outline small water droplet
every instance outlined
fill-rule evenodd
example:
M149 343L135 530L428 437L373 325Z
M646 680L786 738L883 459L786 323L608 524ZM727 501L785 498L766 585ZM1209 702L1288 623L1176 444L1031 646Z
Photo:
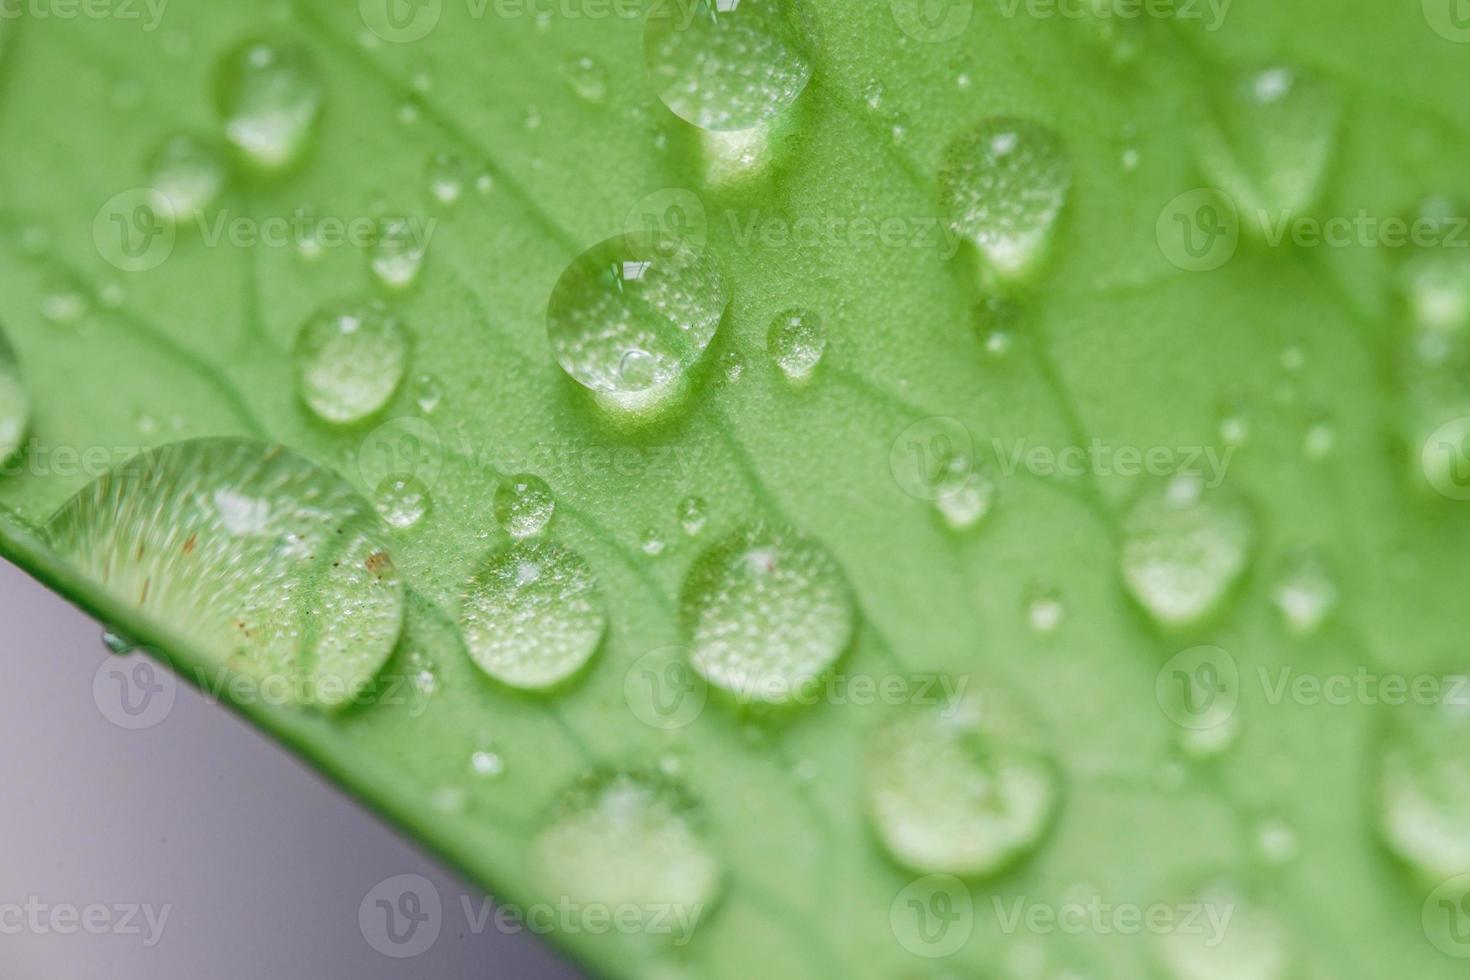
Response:
M675 241L627 234L603 241L578 257L557 281L548 308L548 336L555 356L568 375L587 388L630 407L657 399L684 376L708 347L730 301L730 290L722 274L702 255Z
M836 661L851 642L858 615L843 571L822 543L796 534L755 527L740 530L706 547L689 570L680 595L680 620L689 643L693 666L710 683L745 699L774 703L786 702Z
M1315 550L1301 549L1288 555L1271 592L1272 601L1280 612L1287 629L1298 635L1307 635L1315 632L1330 613L1339 598L1335 578L1324 559Z
M116 656L122 656L132 653L139 645L123 634L108 629L102 632L101 638L104 649L110 654Z
M430 195L440 205L451 206L459 200L463 193L465 178L465 169L461 159L450 154L438 153L429 160L428 175Z
M1255 521L1247 505L1224 490L1207 490L1198 474L1183 474L1149 486L1134 503L1124 521L1121 565L1124 581L1130 593L1159 624L1173 628L1195 625L1218 608L1245 570L1255 538Z
M1159 958L1169 980L1283 980L1287 975L1286 934L1275 916L1234 882L1214 881L1195 891L1191 897L1177 908L1199 908L1201 921L1229 924L1218 928L1185 929L1177 928L1158 932L1156 940Z
M1299 849L1297 835L1290 825L1278 818L1270 818L1261 822L1257 829L1257 845L1262 855L1268 863L1275 865L1287 864L1297 856Z
M547 527L554 513L556 504L554 494L544 480L532 474L519 474L507 478L496 490L493 504L496 520L515 540L523 540L539 534Z
M368 250L369 266L374 275L383 286L393 290L406 290L416 282L423 266L428 244L427 225L414 219L403 217L381 219L373 245Z
M678 519L685 533L691 537L696 536L702 531L706 524L708 515L708 506L703 498L696 496L691 496L683 499L678 506Z
M1389 849L1433 882L1460 874L1470 867L1470 696L1470 680L1460 674L1440 678L1434 691L1411 691L1407 703L1395 705L1383 719L1376 741L1376 825Z
M313 54L303 46L259 39L246 42L228 51L217 65L214 90L215 104L224 124L225 136L248 162L264 171L280 171L296 163L304 153L321 110L324 94Z
M767 338L768 350L783 374L793 383L808 380L825 353L826 337L820 315L795 307L778 313L771 323Z
M640 538L640 548L643 553L651 557L656 557L662 554L666 548L666 542L660 532L655 529L647 529Z
M431 414L436 410L442 400L444 393L444 387L437 377L428 373L420 373L413 378L412 385L412 397L419 410L426 415Z
M946 149L940 177L942 206L953 230L974 244L996 274L1005 279L1021 278L1038 266L1049 244L1054 227L1068 197L1072 179L1071 161L1059 135L1048 127L1026 119L994 117L953 139Z
M1245 226L1264 233L1258 216L1263 214L1267 223L1280 221L1283 215L1300 215L1315 203L1323 185L1329 163L1334 154L1341 103L1331 84L1304 70L1280 65L1247 71L1235 71L1226 76L1226 86L1213 97L1210 118L1196 131L1196 154L1207 177L1233 200L1242 216L1252 217Z
M47 320L55 325L64 326L75 324L88 312L88 304L86 298L79 292L69 287L64 287L56 291L46 293L41 300L41 315Z
M1308 460L1319 461L1331 455L1336 445L1336 429L1329 420L1320 419L1311 423L1305 431L1303 439L1303 451Z
M1053 755L1045 745L1029 713L997 689L972 692L956 704L905 709L875 731L866 754L865 800L871 821L887 851L903 866L921 874L989 875L1001 870L1037 846L1052 821L1062 787Z
M882 107L886 90L882 80L875 77L869 79L864 86L863 94L864 100L871 110L876 111Z
M573 58L568 64L565 72L573 89L580 98L591 103L600 103L606 98L608 88L606 71L598 60L588 54Z
M493 779L503 775L505 768L504 760L499 753L490 748L482 747L471 753L470 760L470 770L475 776L486 779Z
M390 526L400 529L406 529L415 526L427 513L431 505L429 490L417 477L390 475L384 479L377 489L376 507L379 513Z
M409 337L398 319L378 302L352 302L320 310L305 322L299 332L293 350L297 392L318 417L332 424L356 423L384 407L396 391L404 375L409 355Z
M654 8L645 22L645 61L653 87L667 107L682 119L702 129L721 132L765 128L793 104L807 86L812 73L812 34L805 5L765 0L743 0L737 5L698 0L693 3Z
M471 657L484 672L508 686L530 690L549 689L573 676L595 653L606 627L606 613L589 565L577 554L554 544L519 543L490 557L467 585L463 599L461 625Z
M957 454L948 460L946 472L936 492L935 506L946 524L957 531L965 531L977 526L990 513L997 491L997 485L991 474L972 458Z
M646 916L672 917L679 922L692 922L716 900L721 888L721 867L705 842L696 805L679 784L656 772L596 772L580 779L561 796L531 844L531 857L545 894L566 895L584 907L643 910ZM642 933L655 934L652 921L638 924Z
M32 407L30 397L22 378L18 360L6 336L0 331L0 463L10 461L19 450L30 424Z
M226 183L227 175L226 162L211 144L191 135L181 134L168 138L153 154L148 167L148 183L163 196L170 205L163 217L177 223L198 219L214 204Z
M1047 634L1057 631L1065 616L1065 608L1056 589L1048 585L1036 585L1029 590L1025 603L1027 621L1032 630L1041 634Z
M533 104L528 104L523 114L522 123L524 129L528 131L536 131L541 127L543 120L541 111L537 105Z

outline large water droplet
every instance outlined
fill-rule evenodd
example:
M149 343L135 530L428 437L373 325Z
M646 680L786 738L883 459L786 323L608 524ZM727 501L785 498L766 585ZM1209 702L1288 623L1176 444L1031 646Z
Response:
M1390 849L1432 881L1464 873L1470 866L1470 677L1455 675L1437 679L1434 689L1413 688L1384 718L1377 745L1377 827Z
M807 380L820 362L826 347L826 335L819 315L802 309L790 309L777 314L770 326L767 338L768 350L778 367L790 381L799 382Z
M843 570L822 544L791 532L775 532L761 527L740 530L712 544L693 562L680 595L680 618L690 646L693 666L706 680L744 700L779 703L789 701L837 660L852 639L857 616Z
M1255 70L1233 72L1212 100L1210 120L1196 131L1195 145L1200 165L1209 179L1233 200L1241 214L1249 218L1245 226L1262 231L1289 214L1299 215L1315 203L1321 191L1329 162L1334 153L1341 106L1333 86L1308 72L1287 66L1273 66Z
M1010 117L994 117L952 140L946 149L940 177L942 206L953 230L975 245L992 270L1005 280L1023 277L1037 266L1045 254L1054 227L1068 197L1072 179L1071 161L1060 137L1053 129L1033 121Z
M729 287L720 272L705 256L670 240L657 241L645 235L623 235L602 242L581 255L565 271L554 288L548 308L548 336L555 356L565 371L580 384L619 403L633 405L656 399L683 377L708 346L730 301Z
M508 477L496 490L493 503L496 520L514 539L521 540L540 534L551 520L555 509L555 498L549 486L539 477L527 473Z
M491 556L466 587L460 623L472 658L487 674L512 687L540 690L550 688L572 676L594 655L606 626L606 613L591 570L582 557L557 545L520 543Z
M1134 503L1125 520L1121 562L1124 581L1130 593L1159 624L1170 627L1185 627L1195 624L1217 609L1246 569L1255 536L1255 520L1246 504L1224 490L1206 490L1198 474L1181 474L1161 483L1149 485Z
M198 219L213 205L225 185L227 177L226 162L211 144L189 134L180 134L168 138L153 155L148 166L149 185L163 195L169 206L164 216L178 224Z
M0 463L6 462L19 450L29 426L31 411L31 400L22 380L19 364L14 351L4 333L0 331Z
M734 131L766 127L797 100L812 75L813 31L805 5L785 0L742 0L737 4L719 0L689 0L652 6L645 28L645 58L652 83L661 100L682 119L708 131Z
M279 696L295 702L337 707L356 698L381 667L396 643L404 614L403 588L387 551L386 531L373 509L339 477L283 449L246 440L205 438L147 451L93 482L59 510L46 527L51 547L117 601L136 607L183 639L193 651L261 683L262 696Z
M297 162L304 153L321 110L324 95L313 54L301 45L257 39L245 42L226 53L217 65L214 91L216 108L223 119L226 137L251 164L265 171L280 171Z
M1028 713L998 691L989 689L941 706L904 709L875 731L866 758L866 804L879 839L898 862L916 872L979 875L993 874L1036 846L1048 827L1060 797L1060 778L1051 752L1044 745Z
M1217 880L1200 889L1186 902L1180 903L1179 908L1198 908L1197 929L1174 928L1160 932L1157 945L1159 959L1170 980L1279 980L1287 975L1286 935L1276 917L1234 883Z
M703 839L695 806L681 787L662 774L639 772L597 773L584 777L562 795L531 844L532 859L546 894L565 895L585 907L640 910L650 919L637 923L647 933L672 933L672 938L686 943L690 937L678 930L691 927L717 898L721 885L721 867ZM658 925L653 916L687 926Z
M302 325L293 350L297 392L316 415L327 422L342 424L358 422L385 406L403 379L409 355L409 339L399 320L377 302L355 302L320 310Z

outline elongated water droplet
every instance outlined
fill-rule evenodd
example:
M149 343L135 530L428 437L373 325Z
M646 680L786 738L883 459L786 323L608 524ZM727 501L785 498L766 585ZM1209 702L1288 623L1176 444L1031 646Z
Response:
M494 496L494 511L497 522L515 539L522 540L539 534L548 526L555 509L555 498L549 486L539 477L529 474L509 476L497 489Z
M388 555L387 532L372 507L339 477L279 447L238 439L207 439L177 443L143 453L95 481L62 507L46 526L51 547L115 600L135 607L185 640L192 651L261 683L262 694L331 707L352 702L377 673L397 641L404 614L403 587Z
M369 268L381 284L391 290L403 290L412 286L417 280L423 266L428 244L427 224L405 217L394 217L381 220L374 240L368 251Z
M682 119L707 131L736 131L768 126L798 99L812 75L813 33L805 5L785 0L741 0L737 5L720 0L692 0L686 3L660 4L650 9L645 32L645 57L652 85L666 106Z
M249 163L265 171L280 171L296 163L304 153L321 110L324 94L313 54L301 45L259 39L248 41L227 52L217 65L214 93L216 107L223 121L226 137Z
M779 704L790 700L836 661L851 641L857 617L847 580L837 562L820 542L794 534L756 527L738 531L712 544L695 561L686 578L680 597L680 618L690 646L693 666L707 681L743 699Z
M893 858L912 871L972 876L993 874L1035 847L1048 829L1062 788L1054 759L1027 712L996 689L988 689L942 706L904 709L875 731L866 755L866 806L877 835Z
M0 330L0 464L9 461L20 448L30 424L31 412L31 399L22 379L19 363L7 337Z
M1389 849L1429 879L1435 881L1461 874L1470 866L1470 678L1458 674L1436 679L1434 689L1414 689L1384 717L1377 739L1376 824Z
M1300 636L1315 632L1330 613L1338 598L1338 591L1334 576L1321 555L1312 550L1300 550L1289 555L1271 592L1272 600L1280 612L1288 629Z
M642 910L642 914L693 924L716 899L721 888L721 867L704 841L696 806L680 785L660 773L639 771L589 774L563 793L531 844L532 861L546 894L565 895L584 907ZM652 919L637 921L639 929L651 934L662 932L686 943L690 937L666 926L659 928Z
M1211 102L1209 121L1199 127L1195 136L1196 156L1205 175L1234 201L1247 227L1262 233L1285 215L1300 215L1318 200L1335 147L1341 104L1331 84L1302 69L1278 65L1254 70L1233 72Z
M686 534L692 537L698 535L703 529L707 520L708 506L703 498L696 496L690 496L682 500L678 506L678 517L681 525Z
M1070 159L1060 136L1052 129L1034 121L1010 117L992 117L951 141L946 150L940 176L942 206L952 229L975 246L996 274L1006 280L1024 277L1039 265L1051 240L1053 229L1069 196L1072 174Z
M1147 488L1138 498L1125 518L1121 560L1124 582L1131 594L1157 622L1168 627L1185 627L1197 623L1216 610L1246 569L1255 537L1255 520L1246 504L1223 490L1207 490L1198 474L1182 474Z
M461 624L470 655L485 673L512 687L534 690L548 689L571 677L594 655L606 626L606 613L590 568L580 556L557 545L520 543L491 556L465 588Z
M304 323L296 339L293 352L297 392L316 415L329 423L346 424L360 421L384 407L402 382L409 355L409 337L398 319L377 302L354 302L320 310Z
M554 288L548 308L548 335L554 355L568 375L584 386L621 404L638 405L657 398L682 378L708 347L729 303L730 293L725 279L709 260L680 243L638 235L623 235L604 241L581 255L565 271Z
M198 219L213 205L225 185L227 177L227 163L211 144L189 134L179 134L166 139L152 157L148 167L149 185L163 195L169 206L163 217L178 224Z
M377 489L376 507L383 519L394 528L405 529L415 526L427 513L431 505L431 499L429 491L422 481L413 476L390 475L384 479Z
M790 309L777 314L768 330L767 343L769 352L783 374L794 383L809 379L825 352L826 337L820 315L806 310Z
M1285 932L1275 916L1238 885L1227 881L1214 881L1199 889L1178 908L1199 908L1199 920L1215 926L1196 929L1175 928L1158 932L1157 948L1160 961L1170 980L1281 980L1288 975L1287 941Z

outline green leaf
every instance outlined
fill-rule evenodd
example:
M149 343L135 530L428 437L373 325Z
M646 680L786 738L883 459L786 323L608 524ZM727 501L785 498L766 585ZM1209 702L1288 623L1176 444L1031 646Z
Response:
M1412 320L1397 286L1405 252L1367 240L1336 248L1272 242L1244 214L1235 252L1207 273L1182 269L1163 234L1178 195L1209 186L1312 217L1408 215L1426 197L1468 200L1465 47L1436 4L1236 2L1223 11L1177 0L1173 19L1102 20L1074 5L955 4L968 26L920 20L914 2L804 4L813 77L771 134L767 167L750 175L660 101L646 75L643 20L624 5L567 0L541 23L522 4L445 2L428 33L406 41L363 3L169 4L155 30L121 16L0 20L0 313L31 399L30 442L0 477L0 551L201 684L219 664L183 623L147 616L52 553L39 526L91 480L138 449L201 436L280 442L373 496L408 436L431 506L389 542L407 592L405 628L367 703L332 711L224 689L219 695L510 904L556 903L568 876L614 893L647 885L667 897L717 891L689 942L568 927L554 939L609 975L810 976L1012 975L1042 961L1036 976L1451 977L1463 969L1429 925L1453 866L1427 881L1381 842L1375 758L1382 703L1271 696L1279 675L1417 677L1465 667L1461 608L1470 512L1424 486L1422 390L1398 372ZM866 745L908 706L858 696L854 680L966 678L1027 704L1060 790L1052 820L997 873L967 878L955 894L890 857L866 814ZM712 691L681 727L649 723L642 672L683 662L685 577L704 548L762 524L820 543L850 588L857 626L817 704L758 709ZM554 360L545 317L553 287L577 255L678 203L729 283L730 307L676 405L633 422L592 399ZM587 563L606 617L605 637L584 668L547 692L523 693L490 679L469 655L459 625L462 592L503 538L494 492L519 472L544 478L557 499L547 538ZM1227 560L1205 611L1157 624L1119 564L1153 480L1124 472L1004 472L1012 450L1226 448L1221 418L1249 424L1225 476L1249 528L1240 569ZM218 59L259 35L299 44L317 68L323 100L298 162L254 154L199 220L181 220L166 255L120 256L105 240L112 218L156 201L147 171L178 132L224 147L215 90ZM1022 285L1004 283L942 227L940 175L950 144L994 116L1034 120L1058 134L1070 163L1071 189L1045 256ZM346 428L320 422L297 396L292 344L318 308L378 294L413 337L408 377L381 411ZM1170 907L1221 870L1247 893L1225 967L1205 973L1185 931L1006 924L1013 908ZM955 502L961 518L906 490L892 463L907 436L964 433L997 477L995 500ZM1172 665L1219 664L1195 648L1221 649L1240 675L1233 742L1211 755L1190 739L1157 691ZM542 833L608 784L652 800L669 874L612 853L619 838ZM1232 110L1232 80L1280 63L1300 70L1324 101L1300 119ZM1278 612L1281 576L1306 548L1340 596L1319 629L1292 630ZM806 383L792 383L767 351L772 323L796 310L819 316L826 349ZM972 912L947 959L903 925L909 903ZM1271 171L1319 123L1329 133L1321 177ZM430 233L421 269L402 266L403 241L368 241L387 218ZM969 736L917 759L940 779ZM708 505L699 534L680 527L690 497ZM348 246L328 241L332 226L369 237ZM1445 799L1465 789L1450 764Z

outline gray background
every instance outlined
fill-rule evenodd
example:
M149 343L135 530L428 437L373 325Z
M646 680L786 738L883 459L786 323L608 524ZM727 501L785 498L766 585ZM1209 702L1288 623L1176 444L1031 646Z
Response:
M108 720L93 695L93 679L105 662L99 626L8 564L0 563L0 637L6 674L0 685L0 910L34 896L48 906L172 905L157 944L147 948L143 933L94 935L22 928L0 915L0 976L8 980L70 980L101 976L119 980L375 980L379 978L575 978L581 975L532 936L474 929L460 911L463 895L479 910L481 896L435 866L428 858L223 708L209 705L193 690L180 684L172 709L153 726L129 732ZM422 874L439 890L446 913L441 934L427 952L410 959L391 959L373 950L358 927L358 908L368 890L385 878L406 873Z

